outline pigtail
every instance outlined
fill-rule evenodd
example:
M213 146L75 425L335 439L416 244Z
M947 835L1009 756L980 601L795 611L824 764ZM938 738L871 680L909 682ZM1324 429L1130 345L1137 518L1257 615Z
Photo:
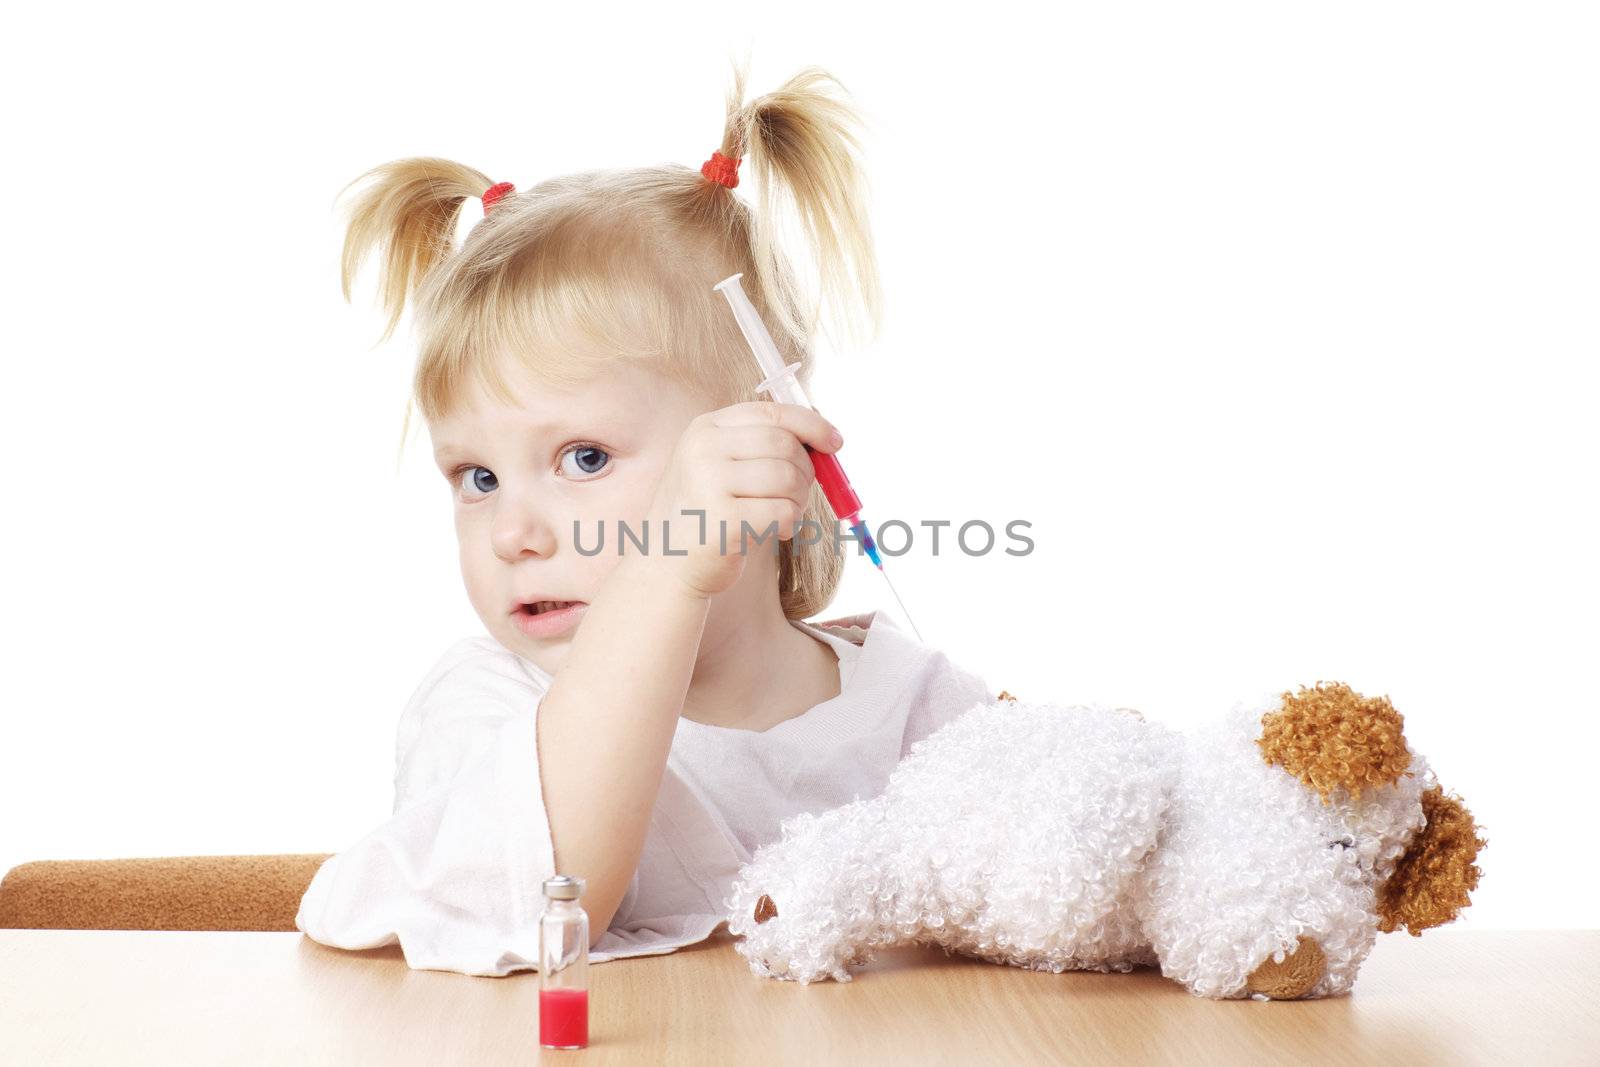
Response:
M382 273L379 285L380 302L389 315L380 343L391 338L405 308L432 269L451 255L460 208L467 199L481 196L490 189L491 180L473 168L437 157L411 157L376 166L346 185L340 196L356 185L367 182L347 208L347 227L341 260L341 286L344 297L349 303L353 282L363 261L374 248L382 251ZM408 397L396 458L398 471L408 433L412 402Z
M407 304L431 269L451 254L460 207L467 199L483 196L492 181L475 169L442 158L412 157L381 164L352 181L339 194L364 181L370 181L351 202L341 262L341 286L347 303L351 298L351 286L362 262L375 247L383 251L383 270L379 288L382 305L390 317L379 343L391 337Z
M878 333L882 299L876 259L867 213L867 183L856 154L861 148L854 129L863 122L853 106L828 92L829 83L843 89L842 84L818 67L805 68L776 90L743 105L745 71L736 66L721 151L724 156L745 159L757 187L757 206L750 223L751 248L759 289L778 325L804 345L817 319L817 305L797 289L794 274L782 257L777 221L791 207L815 260L816 294L853 339L873 340Z

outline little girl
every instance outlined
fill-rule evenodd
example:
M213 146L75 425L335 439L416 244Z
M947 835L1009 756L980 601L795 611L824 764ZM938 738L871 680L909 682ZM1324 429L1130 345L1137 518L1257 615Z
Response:
M382 291L392 333L409 299L421 344L413 389L452 499L465 589L488 633L456 642L421 681L399 721L394 806L388 821L322 865L302 898L296 926L323 944L355 950L399 942L409 966L491 976L537 968L541 881L557 872L586 878L594 961L666 952L708 938L725 919L725 899L740 866L790 818L877 794L909 747L990 694L986 685L875 612L816 624L804 622L832 601L850 540L794 534L801 528L838 531L805 450L837 451L839 433L813 409L756 399L757 369L725 299L711 287L736 271L786 357L809 380L811 313L772 235L774 193L791 196L830 303L877 317L876 265L862 202L851 107L826 91L829 75L811 68L748 106L737 70L720 148L698 171L676 164L554 178L525 191L444 159L408 158L375 168L353 205L343 257L343 291L370 250L384 247ZM760 213L733 193L744 160L764 194ZM453 251L458 211L480 197L485 215Z

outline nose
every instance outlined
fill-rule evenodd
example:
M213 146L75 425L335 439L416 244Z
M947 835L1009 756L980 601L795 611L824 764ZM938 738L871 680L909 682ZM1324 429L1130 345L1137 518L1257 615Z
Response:
M548 506L543 506L528 492L510 492L503 485L497 497L491 532L491 542L495 555L507 562L513 562L528 555L548 557L555 552L558 544L554 521Z

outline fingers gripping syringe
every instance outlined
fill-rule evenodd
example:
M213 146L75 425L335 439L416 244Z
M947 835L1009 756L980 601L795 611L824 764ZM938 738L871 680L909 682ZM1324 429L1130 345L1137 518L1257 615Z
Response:
M769 393L775 400L814 409L797 377L798 362L786 365L765 326L740 284L741 273L736 273L713 287L727 298L738 324L765 378L756 391ZM806 445L819 484L837 517L848 524L877 570L884 578L901 611L920 640L920 634L883 568L878 548L859 514L862 506L835 454L820 453Z

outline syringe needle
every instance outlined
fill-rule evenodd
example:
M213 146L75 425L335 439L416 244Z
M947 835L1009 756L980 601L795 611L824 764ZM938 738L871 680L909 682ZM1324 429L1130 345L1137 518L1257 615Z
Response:
M735 273L712 287L724 294L764 378L756 392L766 393L775 401L813 408L797 375L800 363L786 364L761 318L739 283L743 273ZM851 485L835 453L819 453L808 445L806 450L829 505L839 520L848 523L873 564L883 573L881 559L865 523L860 520L861 502ZM921 635L886 574L885 579L903 615L921 642Z
M900 608L902 615L912 627L913 630L917 637L918 641L922 641L920 633L916 626L915 622L911 618L891 581L881 566L877 568L888 584L892 594Z

